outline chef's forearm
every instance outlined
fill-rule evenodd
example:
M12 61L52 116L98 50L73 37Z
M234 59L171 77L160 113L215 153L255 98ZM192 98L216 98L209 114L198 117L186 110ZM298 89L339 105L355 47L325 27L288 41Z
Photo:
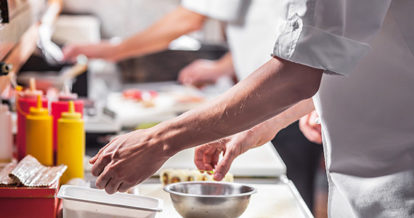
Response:
M286 61L277 58L273 58L247 78L239 83L231 89L221 96L208 104L195 110L190 111L175 119L159 125L155 130L155 135L162 137L166 147L172 153L176 152L183 149L202 144L248 129L280 113L289 107L304 99L309 98L315 94L318 89L322 73L322 70L316 69Z
M282 112L274 117L263 122L259 124L248 130L247 130L246 134L250 134L248 135L255 140L252 143L251 148L262 145L267 142L273 139L279 131L285 128L307 114L314 110L314 106L312 98L308 98L299 102L293 106Z
M134 56L138 56L159 51L166 49L171 41L181 36L201 28L206 18L205 16L191 11L182 7L179 7L145 30L125 40L119 44L116 50L118 51L114 59L119 60Z

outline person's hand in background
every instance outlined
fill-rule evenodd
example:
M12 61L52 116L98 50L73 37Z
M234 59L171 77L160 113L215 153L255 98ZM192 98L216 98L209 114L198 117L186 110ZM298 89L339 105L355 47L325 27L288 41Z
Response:
M314 111L310 113L301 118L299 124L300 129L306 138L313 143L322 144L322 140L321 125L316 121L320 118L319 117L316 111Z
M63 49L64 60L66 61L75 62L78 55L84 55L91 59L103 59L109 61L118 61L117 56L118 50L118 44L110 43L112 42L103 41L99 43L89 44L73 44L65 46Z
M211 84L216 82L220 77L227 76L234 76L234 69L231 55L232 54L228 53L216 61L201 59L194 61L180 71L178 80L183 84L188 85L192 85L198 87L200 87L207 84Z

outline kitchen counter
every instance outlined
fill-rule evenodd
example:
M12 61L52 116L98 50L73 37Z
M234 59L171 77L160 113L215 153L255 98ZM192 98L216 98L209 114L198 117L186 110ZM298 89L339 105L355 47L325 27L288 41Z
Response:
M288 181L286 177L282 177L279 181L272 184L253 184L253 186L257 188L258 192L251 197L249 205L245 212L244 212L240 218L265 218L269 217L292 218L292 217L299 218L309 218L313 217L311 213L300 196L292 182ZM178 218L182 217L175 211L171 200L169 194L163 191L161 184L143 184L139 186L139 192L141 195L153 197L160 199L162 199L164 204L162 212L157 214L156 218Z

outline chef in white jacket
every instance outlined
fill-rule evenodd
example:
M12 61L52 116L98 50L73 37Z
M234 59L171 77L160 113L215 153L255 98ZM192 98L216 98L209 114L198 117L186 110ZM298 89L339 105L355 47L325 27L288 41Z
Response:
M121 191L143 180L157 170L166 159L180 150L227 136L248 128L260 126L273 116L290 116L299 118L304 112L290 106L304 98L294 96L295 92L313 93L308 85L313 88L320 70L324 71L319 91L315 97L316 108L321 116L328 178L330 186L329 217L414 217L414 211L414 108L414 30L413 19L414 2L409 0L290 0L282 1L274 0L274 16L268 19L276 19L273 52L275 59L267 63L218 99L210 104L148 130L134 132L118 137L99 152L91 161L94 165L92 172L98 177L97 186L101 188L114 187ZM240 1L231 1L234 7L239 7ZM214 9L213 2L205 6ZM221 171L214 176L221 179ZM291 83L303 79L304 83ZM308 86L303 91L299 86ZM269 86L270 80L276 87ZM287 120L280 119L281 124Z
M329 217L414 217L414 117L413 113L414 107L414 25L410 24L414 18L411 14L414 9L414 1L395 1L375 3L352 1L307 1L307 7L296 1L288 1L292 10L286 10L291 19L279 24L283 30L283 25L291 26L291 30L280 35L275 47L275 53L289 60L303 64L325 69L327 73L323 76L320 89L315 98L316 107L322 118L322 123L329 184ZM315 18L299 19L300 15L308 10L315 10ZM251 48L240 54L248 58L255 55L250 53L255 50ZM249 34L261 34L254 31L258 24L244 30ZM280 12L280 4L274 4L267 9ZM250 7L263 3L264 1L252 1ZM230 42L242 37L236 33ZM247 25L255 21L246 19ZM208 8L208 4L215 5L210 1L203 8ZM196 8L196 1L190 1ZM243 63L239 63L239 67L243 67ZM230 36L233 29L229 28ZM346 2L349 6L343 7Z

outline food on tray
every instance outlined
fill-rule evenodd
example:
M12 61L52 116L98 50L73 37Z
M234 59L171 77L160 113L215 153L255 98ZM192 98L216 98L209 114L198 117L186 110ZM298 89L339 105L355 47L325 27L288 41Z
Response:
M0 179L3 186L16 186L39 187L47 187L52 185L56 183L67 168L65 165L62 165L54 167L48 167L44 166L37 161L33 156L28 155L16 165L12 163L6 166L0 173Z
M139 101L149 101L153 99L158 96L158 93L156 91L150 90L128 89L130 90L126 90L123 92L123 96L124 98Z
M177 102L182 103L200 103L204 101L205 99L203 97L194 95L177 95L176 98Z
M192 170L172 169L166 169L161 172L160 176L160 180L163 185L165 185L179 182L196 181L214 181L213 177L214 176L209 174L205 171L201 172L197 170ZM228 173L223 180L223 181L228 182L233 182L234 178L232 174Z
M128 89L130 90L125 90L123 93L123 98L131 100L136 101L141 103L143 107L148 108L155 107L155 104L154 100L158 95L159 94L155 91L151 90L150 90Z

